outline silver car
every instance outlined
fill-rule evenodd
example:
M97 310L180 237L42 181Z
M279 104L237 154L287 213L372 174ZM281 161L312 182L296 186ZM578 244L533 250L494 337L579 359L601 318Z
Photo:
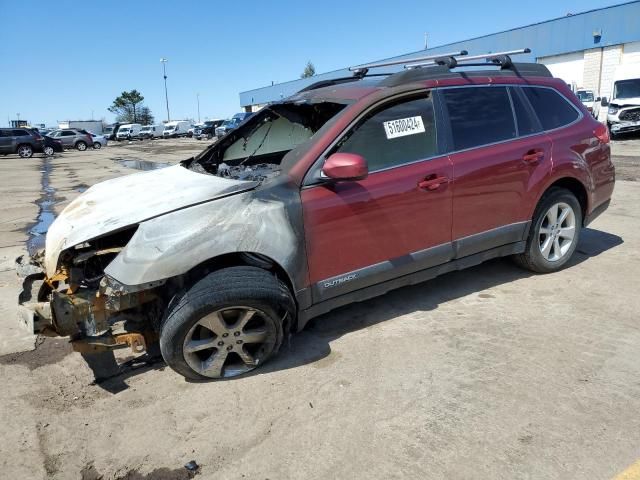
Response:
M49 133L48 136L60 141L65 149L75 148L80 151L84 151L89 147L94 147L94 142L92 136L86 130L78 129L62 129Z

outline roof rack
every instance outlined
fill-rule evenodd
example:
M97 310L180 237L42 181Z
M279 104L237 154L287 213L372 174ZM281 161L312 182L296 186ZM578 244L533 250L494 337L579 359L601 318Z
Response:
M500 75L533 76L553 77L545 65L536 63L513 63L510 56L531 53L529 48L515 50L468 56L468 52L464 50L456 52L372 63L355 66L348 68L354 75L350 77L343 77L319 81L308 86L298 92L303 92L333 85L357 81L366 77L387 76L378 86L395 86L414 81L446 78L458 76L487 76L487 70L481 71L451 71L457 67L466 67L477 66L481 67L492 66L500 67L497 71L491 71L492 76ZM369 69L404 64L405 71L393 73L368 73Z
M420 68L424 66L436 65L445 66L449 68L456 68L460 63L460 66L484 66L491 64L504 68L508 68L513 65L510 56L515 55L532 53L528 47L521 49L495 53L491 53L469 56L465 56L462 58L456 55L451 55L447 54L438 56L427 60L423 59L417 60L414 63L406 64L404 69L409 69ZM486 60L486 63L466 63L477 60Z
M354 76L362 78L366 75L369 69L389 66L406 64L407 61L416 62L422 62L431 61L441 57L450 57L463 56L469 54L465 49L460 51L444 54L432 55L407 59L392 60L388 61L378 62L349 67L349 70L354 72Z

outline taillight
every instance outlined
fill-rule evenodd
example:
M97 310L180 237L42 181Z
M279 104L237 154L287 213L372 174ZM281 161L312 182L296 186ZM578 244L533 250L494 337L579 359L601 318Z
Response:
M610 143L610 138L608 129L604 124L600 124L594 129L594 134L602 144L606 144Z

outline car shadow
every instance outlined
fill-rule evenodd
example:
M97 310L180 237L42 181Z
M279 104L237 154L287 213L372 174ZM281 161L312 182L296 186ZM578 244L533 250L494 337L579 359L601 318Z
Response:
M423 283L398 289L372 299L342 307L314 319L300 332L290 336L282 347L278 356L265 365L240 377L196 381L186 380L195 383L233 381L237 378L268 374L282 370L286 370L321 361L331 355L331 342L347 334L414 312L429 312L450 301L497 286L535 275L531 272L518 268L508 257L489 261L471 268L446 274ZM582 230L579 244L571 260L565 268L571 268L622 244L624 240L619 236L598 230L586 228ZM128 388L125 379L152 369L160 369L166 366L159 355L150 354L136 366L129 365L122 373L95 384L113 394Z

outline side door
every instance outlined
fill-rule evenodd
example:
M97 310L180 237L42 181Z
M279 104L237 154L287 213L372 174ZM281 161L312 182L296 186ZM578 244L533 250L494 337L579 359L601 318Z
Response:
M74 131L70 130L62 130L60 134L59 139L62 143L65 148L73 147L75 142L76 134Z
M26 130L22 129L13 129L12 132L12 145L13 151L17 150L18 145L23 144L28 144L32 146L32 148L36 148L35 142L33 142L33 138L30 133Z
M454 171L452 240L458 258L523 240L528 230L528 204L535 193L535 186L551 170L551 140L542 130L528 103L523 98L519 87L490 85L444 88L438 91L448 126L448 148Z
M0 129L0 154L6 154L13 153L12 146L12 135L11 130L4 129Z
M369 111L337 140L320 162L324 162L333 152L357 153L367 160L369 173L364 180L333 183L326 181L304 187L301 192L310 283L314 302L319 302L448 261L452 257L451 236L451 219L452 197L450 181L454 172L448 156L440 152L432 95L423 91L417 96L390 101Z

